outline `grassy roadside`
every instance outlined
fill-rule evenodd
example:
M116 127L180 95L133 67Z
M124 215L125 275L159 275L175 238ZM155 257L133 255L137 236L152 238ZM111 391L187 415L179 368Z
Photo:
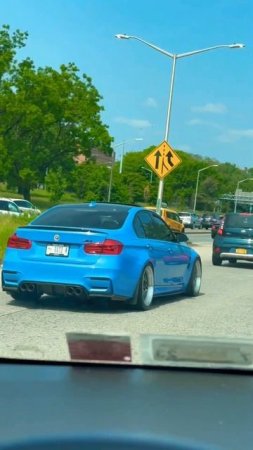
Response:
M43 211L55 205L55 203L54 202L50 200L50 193L47 191L43 189L35 189L31 191L31 202L38 208ZM15 192L9 191L4 183L0 183L0 197L9 198L24 198L19 194ZM78 200L74 194L69 193L65 193L61 199L57 204L60 203L76 203L80 201L81 200Z
M31 218L25 217L26 216L21 217L17 217L0 215L0 260L2 260L8 239L14 232L19 226L25 225L31 221Z

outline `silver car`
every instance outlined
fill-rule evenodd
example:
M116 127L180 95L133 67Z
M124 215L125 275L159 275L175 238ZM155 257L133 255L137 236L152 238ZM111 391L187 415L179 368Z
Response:
M41 214L41 210L40 210L30 202L28 200L20 199L15 198L15 199L12 198L11 200L17 205L22 212L26 214L30 217L32 216Z
M182 221L183 225L184 223L185 228L189 228L193 229L196 228L201 229L202 227L201 220L199 216L197 214L189 212L178 212L179 216Z

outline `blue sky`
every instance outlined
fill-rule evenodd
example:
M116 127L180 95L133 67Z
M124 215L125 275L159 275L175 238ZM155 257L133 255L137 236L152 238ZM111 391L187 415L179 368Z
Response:
M246 47L241 50L221 49L182 59L177 61L169 143L174 148L232 163L242 167L253 167L253 35L252 31L253 17L253 0L55 0L2 0L0 4L1 21L10 25L13 31L16 27L29 33L28 43L19 56L30 56L38 66L48 65L58 68L61 63L75 62L81 71L92 77L93 83L103 97L102 103L105 108L103 118L117 144L125 140L134 140L126 144L126 151L135 151L153 145L158 145L164 139L165 123L172 63L171 59L134 40L118 40L113 36L118 33L124 33L140 37L172 53L181 53L215 45L239 42L245 43ZM142 138L142 142L133 139Z

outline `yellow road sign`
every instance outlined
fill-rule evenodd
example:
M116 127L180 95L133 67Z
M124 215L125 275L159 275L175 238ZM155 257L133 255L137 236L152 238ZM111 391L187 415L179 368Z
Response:
M145 161L149 164L153 171L157 174L160 179L164 178L166 176L173 170L182 162L180 158L177 154L169 145L165 140L163 142L150 153L149 153L145 159Z

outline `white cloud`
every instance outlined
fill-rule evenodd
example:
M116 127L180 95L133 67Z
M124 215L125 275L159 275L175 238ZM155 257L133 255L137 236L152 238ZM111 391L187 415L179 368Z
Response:
M153 108L157 108L158 104L157 106L157 102L153 97L149 97L145 100L144 105L147 107Z
M197 125L201 125L205 123L206 122L201 119L195 118L196 119L192 119L188 121L187 120L187 125L193 126Z
M114 120L115 122L128 125L129 126L135 128L147 128L151 126L151 124L148 120L142 119L131 119L124 117L116 117Z
M190 126L198 126L198 125L202 126L207 126L212 127L218 129L222 129L222 127L218 124L214 122L201 119L197 118L195 118L185 122Z
M225 104L221 103L206 103L205 105L201 106L194 106L190 109L194 112L203 113L224 114L227 112L227 108Z
M253 139L253 129L228 129L228 130L221 134L218 138L219 141L224 143L228 143L235 142L241 139L242 138L246 138Z

